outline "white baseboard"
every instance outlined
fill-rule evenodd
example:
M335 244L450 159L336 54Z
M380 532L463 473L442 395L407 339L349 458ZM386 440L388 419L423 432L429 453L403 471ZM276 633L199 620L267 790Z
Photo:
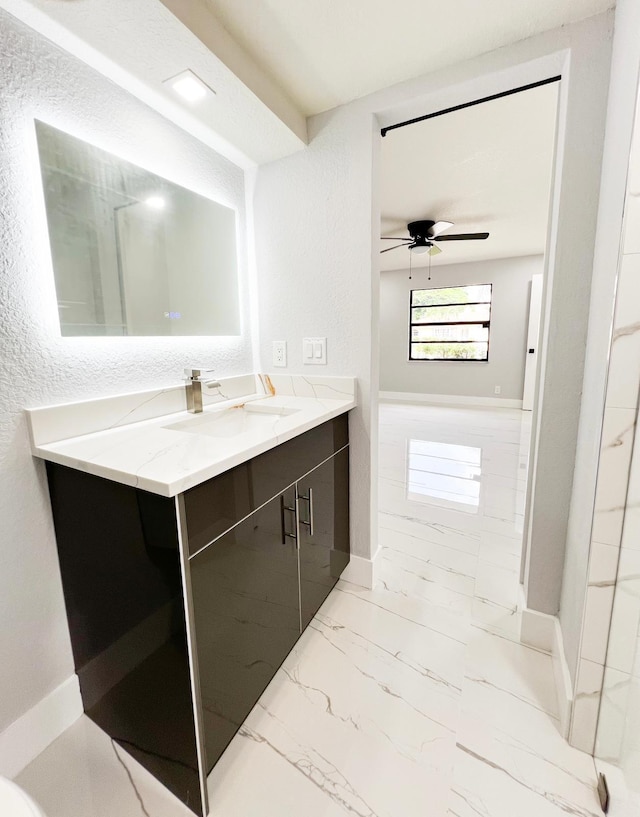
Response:
M558 617L542 613L523 606L522 611L522 622L520 639L522 643L551 654L561 734L566 739L568 738L573 704L573 690L569 671L564 650L563 637Z
M372 590L375 585L377 574L378 562L381 550L379 548L375 555L371 558L360 557L352 554L348 566L341 575L341 579L349 582Z
M522 409L522 400L493 397L485 397L461 395L432 394L409 392L402 392L380 391L379 396L380 401L389 402L418 403L481 406Z
M77 676L74 674L3 731L0 735L0 775L12 779L43 751L63 732L83 714L83 708Z
M536 611L526 607L522 607L522 612L521 635L520 639L522 643L551 654L553 650L556 617Z

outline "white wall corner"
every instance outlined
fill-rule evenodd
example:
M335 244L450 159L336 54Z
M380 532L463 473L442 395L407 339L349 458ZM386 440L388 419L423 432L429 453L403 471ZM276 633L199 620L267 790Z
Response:
M421 403L430 404L460 405L481 406L522 409L522 400L516 399L480 397L464 395L432 394L412 392L379 391L379 401L386 402Z
M379 547L371 559L358 556L352 554L348 565L341 577L342 580L370 589L374 587L377 580L381 551Z
M19 773L83 714L83 708L78 679L74 674L5 729L0 735L0 775L12 779Z

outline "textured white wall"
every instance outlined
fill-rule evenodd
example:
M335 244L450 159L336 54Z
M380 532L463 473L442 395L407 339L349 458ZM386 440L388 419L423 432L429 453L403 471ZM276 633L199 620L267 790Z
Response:
M242 171L108 81L5 14L0 12L0 225L0 518L2 522L0 553L0 731L72 674L73 668L43 465L31 457L23 408L178 383L184 366L196 363L210 364L221 376L253 371L250 333L246 255L242 246L240 257L241 281L244 298L242 338L60 338L33 124L35 116L174 181L238 209L244 236L244 184Z
M311 143L305 151L258 169L253 203L255 219L262 361L268 368L272 356L271 341L285 339L288 343L289 371L311 374L349 375L358 377L358 408L351 412L350 432L351 454L352 551L366 559L375 549L375 534L370 525L370 436L372 432L370 395L372 288L371 278L372 120L348 106L310 120ZM305 366L302 361L302 338L306 336L327 336L327 367Z
M432 280L428 281L426 272L421 268L409 281L407 269L380 273L380 391L495 397L494 386L501 385L500 398L521 400L523 391L531 275L543 272L543 256L526 257L436 266L432 267ZM492 295L489 362L408 361L408 321L410 290L414 289L492 283Z

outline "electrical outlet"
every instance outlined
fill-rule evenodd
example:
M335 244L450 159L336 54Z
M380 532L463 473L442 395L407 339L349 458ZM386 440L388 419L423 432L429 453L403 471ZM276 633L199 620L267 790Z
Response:
M501 387L500 385L496 385L494 389L494 393L497 395L500 395L501 393Z
M287 367L287 362L286 341L273 341L272 346L272 364L276 367Z

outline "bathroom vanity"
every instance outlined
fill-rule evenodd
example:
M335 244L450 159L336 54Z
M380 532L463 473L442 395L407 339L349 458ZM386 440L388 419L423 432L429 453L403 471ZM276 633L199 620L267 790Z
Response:
M86 714L200 816L208 813L208 774L349 563L349 467L348 410L355 405L354 382L351 378L288 378L222 380L217 399L199 416L184 411L161 413L185 397L172 390L43 409L29 411L34 454L45 460L75 664ZM65 430L79 425L83 416L85 434L63 437ZM228 397L251 388L253 393Z

